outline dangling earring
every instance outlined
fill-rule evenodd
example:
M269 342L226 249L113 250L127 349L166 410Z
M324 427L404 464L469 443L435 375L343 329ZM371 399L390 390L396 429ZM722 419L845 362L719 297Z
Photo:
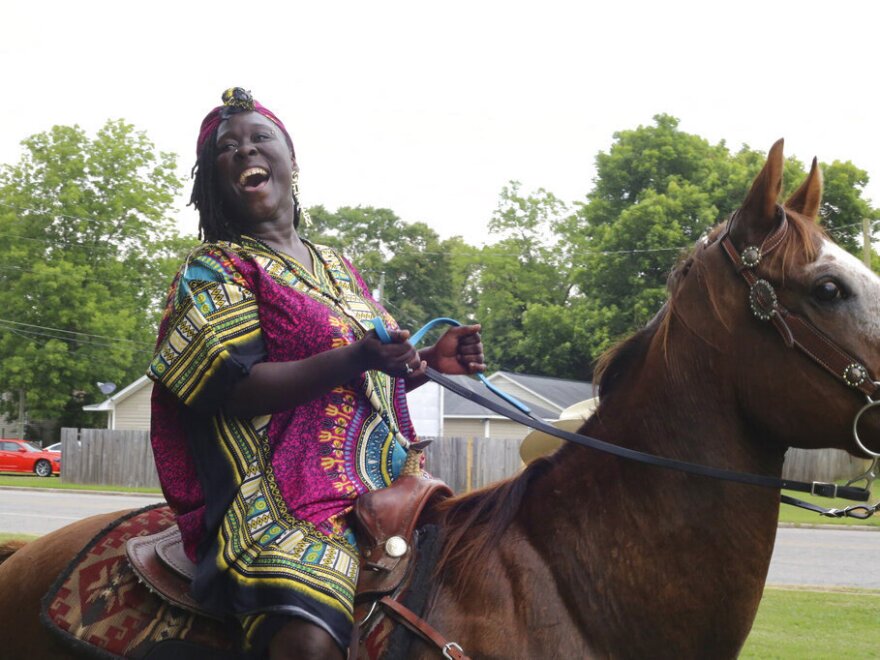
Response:
M292 173L291 178L291 186L295 209L295 214L302 220L302 224L307 227L312 225L311 217L307 209L301 204L299 186L299 170L295 169Z

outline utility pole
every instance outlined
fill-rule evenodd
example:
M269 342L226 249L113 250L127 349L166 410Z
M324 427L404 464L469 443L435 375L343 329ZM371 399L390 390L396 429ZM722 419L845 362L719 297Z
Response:
M25 436L26 427L25 412L25 392L23 388L19 390L19 409L18 420L20 431L18 437L24 440Z
M868 268L871 268L872 241L871 230L871 220L868 218L863 218L863 261Z
M382 302L384 294L385 278L385 273L383 270L380 274L380 279L379 284L377 288L374 292L374 297L377 302Z

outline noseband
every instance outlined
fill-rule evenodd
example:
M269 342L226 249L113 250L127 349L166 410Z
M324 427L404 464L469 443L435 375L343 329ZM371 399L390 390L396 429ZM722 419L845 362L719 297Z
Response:
M759 246L748 245L739 253L729 236L737 217L735 213L728 222L728 226L720 241L722 247L737 271L749 286L749 304L754 316L760 320L772 322L788 348L797 347L815 362L850 388L860 391L866 396L867 402L857 413L853 422L853 436L858 447L868 455L876 459L880 453L868 449L860 439L857 428L859 420L866 411L880 405L877 395L880 391L880 384L863 362L848 353L806 319L792 312L779 302L775 289L769 281L760 277L757 270L762 260L780 245L788 229L787 216L782 206L777 206L777 214L781 217L778 226Z

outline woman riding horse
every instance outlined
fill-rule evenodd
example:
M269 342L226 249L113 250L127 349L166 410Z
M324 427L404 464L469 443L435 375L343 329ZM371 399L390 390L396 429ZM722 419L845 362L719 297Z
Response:
M473 658L736 658L749 632L763 591L777 527L780 492L776 490L649 466L569 443L550 457L537 460L512 480L444 502L436 520L442 540L433 579L410 588L424 605L417 614ZM880 387L880 278L830 240L817 224L822 184L815 161L805 183L778 207L784 161L781 140L773 148L739 211L700 242L669 278L669 300L653 321L606 356L599 368L600 406L580 431L612 444L661 457L768 478L780 476L786 447L835 447L855 453L880 452L880 420L865 394ZM0 566L0 594L17 594L0 599L0 636L12 658L66 657L39 627L38 604L57 574L111 517L86 519L26 545ZM438 649L397 630L377 609L363 624L361 657L438 658ZM812 356L798 349L801 327L825 347ZM837 372L824 358L832 346L853 358Z
M326 659L345 655L351 638L353 602L359 567L355 536L346 518L359 494L389 486L399 476L416 435L406 407L406 391L424 382L427 364L448 374L470 374L485 370L478 325L451 329L433 346L418 354L387 312L371 295L356 269L335 251L300 238L298 227L308 214L299 201L298 168L292 141L282 121L239 87L223 93L223 104L206 115L199 134L192 202L199 212L203 244L190 254L171 287L149 376L156 382L153 396L152 441L163 492L176 513L188 556L198 564L191 595L205 608L240 619L246 652L253 657ZM378 316L391 328L391 343L381 343L370 323Z

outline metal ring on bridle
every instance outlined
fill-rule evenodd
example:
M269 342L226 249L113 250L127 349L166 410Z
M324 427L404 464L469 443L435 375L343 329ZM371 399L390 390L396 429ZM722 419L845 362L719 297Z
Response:
M876 452L868 449L860 439L857 427L859 421L862 415L869 409L880 406L880 400L875 401L868 398L868 403L862 407L855 417L853 423L853 433L854 439L858 447L864 452L870 456L876 458L880 457L880 452Z

